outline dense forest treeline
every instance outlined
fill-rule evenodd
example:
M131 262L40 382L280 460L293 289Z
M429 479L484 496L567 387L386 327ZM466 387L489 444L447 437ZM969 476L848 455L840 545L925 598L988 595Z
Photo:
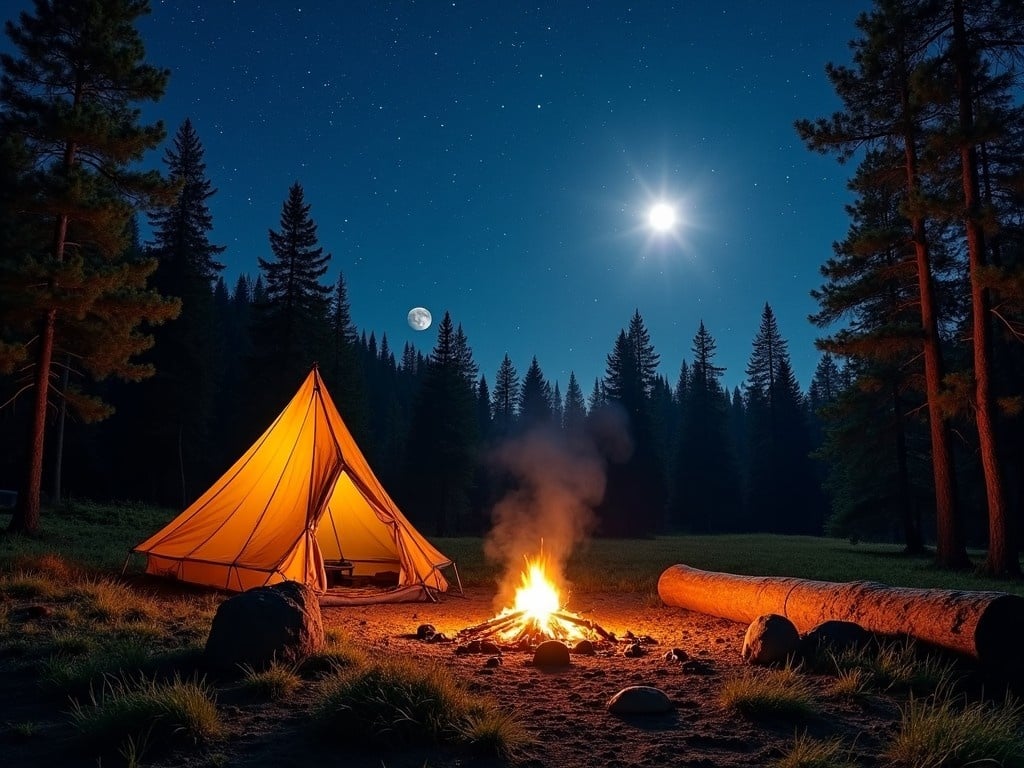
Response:
M504 359L497 371L481 371L473 358L471 319L443 315L432 350L395 349L351 315L343 267L326 280L333 257L320 246L314 210L298 181L288 189L264 259L228 285L207 202L216 194L198 133L186 118L167 146L162 125L141 126L135 102L160 98L168 73L147 65L134 22L147 6L137 0L42 2L7 28L19 56L3 56L0 89L0 434L0 485L20 490L12 530L36 531L42 498L128 499L180 508L195 498L268 426L315 362L347 423L382 481L418 528L443 535L487 531L495 503L519 481L494 460L499 445L526 433L541 433L569 453L585 445L603 459L606 483L593 528L598 535L645 536L667 531L823 534L902 541L914 553L933 543L941 565L966 565L968 544L988 546L987 571L1018 574L1018 533L1024 520L1024 435L1019 418L1024 377L1024 230L1024 116L1015 100L1024 3L953 0L881 0L859 19L851 65L826 67L844 108L831 117L796 122L807 146L853 164L849 230L822 268L823 285L815 292L823 353L807 392L801 391L771 305L765 304L740 388L725 388L713 331L700 323L684 361L661 361L638 308L609 346L604 375L595 382L551 381L537 362ZM164 145L164 173L133 171L144 152ZM141 242L139 216L147 216L151 236Z

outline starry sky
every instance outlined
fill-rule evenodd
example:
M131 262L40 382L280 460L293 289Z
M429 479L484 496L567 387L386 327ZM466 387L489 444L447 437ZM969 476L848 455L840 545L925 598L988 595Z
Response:
M806 150L792 127L795 118L826 116L840 105L824 73L825 62L847 63L855 19L868 0L735 0L723 2L469 2L152 0L152 13L139 24L150 63L172 70L165 99L144 109L146 119L163 119L170 135L189 116L205 146L208 176L219 192L209 201L229 288L241 273L258 274L257 257L270 258L267 229L277 229L282 204L293 181L302 184L324 248L333 255L328 280L343 270L357 327L386 336L397 355L408 340L427 354L434 345L437 321L447 309L464 330L490 385L506 351L522 376L533 357L564 392L570 370L588 395L620 330L639 309L661 358L661 371L674 383L701 319L716 339L726 386L741 385L764 303L771 303L805 391L819 356L807 315L817 309L808 292L822 283L818 269L846 230L846 181L852 169ZM645 218L651 205L662 198L676 206L680 220L673 232L655 236ZM415 305L431 309L436 321L427 331L412 331L405 316Z

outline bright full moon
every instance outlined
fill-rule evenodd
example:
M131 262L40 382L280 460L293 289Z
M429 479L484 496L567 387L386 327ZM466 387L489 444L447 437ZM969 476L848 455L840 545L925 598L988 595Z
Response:
M660 233L667 232L673 229L677 221L677 217L675 209L669 204L664 202L659 202L652 206L648 213L648 223L653 230Z
M422 331L430 327L432 320L432 315L428 309L421 307L415 307L408 312L407 319L409 325L413 330Z

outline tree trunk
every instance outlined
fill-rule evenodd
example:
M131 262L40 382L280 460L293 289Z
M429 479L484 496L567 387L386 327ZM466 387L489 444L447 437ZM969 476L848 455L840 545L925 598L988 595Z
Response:
M908 125L903 135L908 198L912 203L909 217L912 229L919 290L925 376L925 387L932 454L932 462L936 504L936 560L940 566L950 568L966 567L970 565L960 525L954 463L949 425L939 405L944 372L927 234L923 217L912 205L921 195L916 147L918 138ZM910 114L909 95L904 89L902 107L905 114Z
M964 23L963 0L953 0L954 57L959 107L959 131L963 142L960 148L961 171L971 293L973 337L974 402L980 455L984 477L988 511L989 532L988 553L983 569L994 575L1019 575L1021 571L1016 549L1013 543L1005 488L999 458L996 428L996 406L991 378L992 368L992 344L990 324L991 297L981 278L986 265L984 234L980 221L980 200L977 155L973 137L974 129L971 68Z
M658 584L659 595L665 604L748 624L763 615L774 614L786 616L802 634L824 621L838 620L855 622L867 630L882 635L907 636L972 657L992 668L1017 672L1024 670L1024 663L1019 650L1019 639L1024 629L1024 597L1001 592L898 588L871 582L836 583L783 577L744 576L698 570L684 565L674 565L663 571Z

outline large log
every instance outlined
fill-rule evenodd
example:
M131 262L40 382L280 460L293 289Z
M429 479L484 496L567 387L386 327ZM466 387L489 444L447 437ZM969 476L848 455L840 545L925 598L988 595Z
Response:
M667 568L659 578L658 591L664 604L748 624L761 615L773 613L786 616L802 634L825 620L841 620L854 622L878 634L910 636L934 645L971 656L984 664L1024 672L1024 598L1004 592L901 588L872 582L835 583L784 577L745 576L700 570L679 564Z

